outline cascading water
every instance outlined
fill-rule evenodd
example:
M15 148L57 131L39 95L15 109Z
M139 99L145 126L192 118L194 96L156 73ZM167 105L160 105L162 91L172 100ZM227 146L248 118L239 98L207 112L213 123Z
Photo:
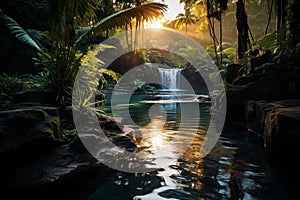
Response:
M171 69L159 68L160 75L161 79L161 85L165 88L172 90L173 89L180 89L181 87L181 73L182 69Z

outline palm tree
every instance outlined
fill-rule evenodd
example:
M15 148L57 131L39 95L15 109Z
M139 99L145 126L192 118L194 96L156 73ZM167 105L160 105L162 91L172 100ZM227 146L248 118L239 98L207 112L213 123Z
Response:
M114 28L123 27L135 20L139 28L144 21L150 21L162 15L166 9L166 5L158 3L153 3L145 4L135 7L126 9L113 14L98 21L97 22L96 13L99 8L101 2L97 0L79 0L73 1L53 0L51 6L52 10L52 14L50 22L50 30L43 35L48 41L47 45L43 46L37 41L42 37L40 33L33 36L30 35L24 30L12 19L3 13L0 13L0 18L8 28L20 41L25 43L36 49L39 55L37 59L38 62L46 67L50 82L50 88L56 91L57 97L56 99L60 105L65 106L65 97L68 96L68 90L73 84L76 75L80 65L80 60L84 54L79 48L79 45L85 40L91 37L102 35L107 31Z
M223 38L222 18L222 14L227 10L227 6L228 0L207 0L206 2L207 16L210 33L211 39L212 37L214 47L215 49L215 53L217 65L221 65L223 61L223 51L222 42ZM218 41L215 31L215 24L214 20L216 19L219 21L220 27L220 38ZM220 60L219 57L218 53L217 48L218 50L217 46L219 46L220 56Z
M180 0L180 3L184 3L184 9L185 13L184 14L182 13L178 14L176 18L172 21L170 23L174 24L174 27L180 29L181 29L184 27L185 27L185 31L187 36L188 29L188 25L190 24L194 24L197 22L197 18L192 12L192 6L194 5L195 1L196 0Z
M182 29L184 26L185 28L185 32L187 36L188 30L188 25L193 24L195 24L197 20L196 16L192 14L190 8L185 8L185 14L180 13L179 15L178 13L178 15L174 21L176 23L174 24L175 28Z

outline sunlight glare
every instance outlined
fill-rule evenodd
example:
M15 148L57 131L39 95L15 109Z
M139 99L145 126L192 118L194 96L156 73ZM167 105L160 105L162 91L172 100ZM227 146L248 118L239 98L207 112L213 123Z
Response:
M153 21L148 23L148 27L152 29L159 29L163 28L163 25L161 20L155 20L157 21Z
M151 118L151 122L143 129L142 128L141 133L144 139L143 138L142 143L145 145L143 146L147 146L151 147L152 150L158 150L162 148L165 144L163 137L164 129L166 118L166 116L163 116L159 115Z

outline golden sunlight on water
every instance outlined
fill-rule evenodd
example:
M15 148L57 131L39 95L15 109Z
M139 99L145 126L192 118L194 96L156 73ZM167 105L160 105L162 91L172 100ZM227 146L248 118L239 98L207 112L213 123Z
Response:
M162 148L166 141L164 141L163 136L164 132L165 118L165 116L160 115L162 116L157 116L153 117L151 121L146 127L141 130L141 134L143 139L140 145L140 146L149 147L147 146L151 147L151 150L158 150L161 148Z
M202 144L205 133L204 129L198 130L199 127L195 125L196 123L192 120L185 120L180 122L180 128L178 122L179 121L166 121L166 116L162 114L160 115L154 115L154 116L150 114L151 121L148 125L138 131L140 136L133 138L138 147L138 152L143 152L146 157L151 159L155 158L156 161L160 160L157 163L157 167L161 167L166 166L162 163L168 163L175 160L180 157L181 157L188 161L199 163L200 157L200 148ZM191 143L191 145L186 145Z

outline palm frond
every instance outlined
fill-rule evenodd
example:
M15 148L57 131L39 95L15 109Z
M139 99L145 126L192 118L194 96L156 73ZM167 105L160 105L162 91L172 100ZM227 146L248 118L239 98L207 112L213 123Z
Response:
M175 22L174 25L175 28L181 29L186 26L186 22L185 24L186 20L186 19L183 13L182 15L178 15L174 21Z
M90 36L94 34L101 33L102 33L107 30L114 28L123 27L126 25L131 23L134 18L139 26L143 22L147 21L151 21L161 16L166 11L167 7L165 4L157 3L148 3L150 4L146 4L133 8L129 8L111 15L103 19L94 26L89 28L79 37L75 43L75 45L79 44L81 41Z
M70 44L70 43L74 42L75 38L75 26L89 26L92 21L93 24L96 20L96 13L102 1L96 0L75 0L77 1L71 0L66 1L64 0L53 0L51 3L51 12L52 14L50 22L50 31L51 35L50 35L52 39L57 40L63 43L65 42Z
M181 28L188 26L186 25L195 24L197 21L197 17L195 15L191 14L186 15L186 14L181 13L177 15L177 17L173 20L174 28L183 29Z
M34 29L26 29L27 34L31 36L31 37L38 45L38 46L42 47L43 45L41 45L41 43L43 44L44 41L45 43L46 37L44 33L44 32Z
M97 0L81 0L71 1L53 0L52 3L52 7L51 5L53 15L52 16L52 20L50 20L57 24L56 25L60 26L64 26L66 24L60 24L63 23L67 23L71 20L75 20L77 22L76 26L77 25L83 24L88 25L89 21L94 19L96 15L96 12L101 4L101 1Z
M90 22L91 21L95 22L96 12L99 8L101 4L101 1L97 0L77 0L75 1L68 1L70 2L70 6L69 10L74 11L73 15L76 17L77 21L76 21L79 26L81 21L82 22L85 24Z
M2 20L4 24L13 35L15 35L16 38L23 43L32 47L36 50L40 52L43 52L42 48L38 45L38 44L23 28L14 20L8 16L2 13L0 15L1 22Z

